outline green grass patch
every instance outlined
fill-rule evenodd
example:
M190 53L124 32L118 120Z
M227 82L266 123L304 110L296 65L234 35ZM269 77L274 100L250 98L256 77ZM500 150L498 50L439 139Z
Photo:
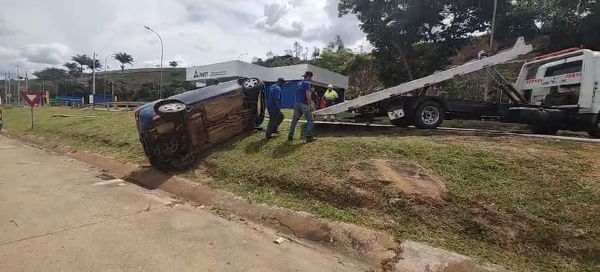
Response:
M600 164L597 160L600 147L582 143L501 137L489 138L484 137L435 135L429 136L393 135L376 133L346 134L325 132L317 127L318 142L307 144L300 141L288 142L283 138L266 141L262 133L234 140L211 151L204 162L214 181L213 186L236 193L254 202L261 202L313 213L322 217L390 231L398 237L414 239L518 270L543 271L598 271L600 267ZM5 109L5 128L12 131L40 135L88 150L112 156L122 161L144 162L132 114L55 108L37 109L34 131L28 131L29 121L28 108ZM371 169L356 167L362 163L368 165L375 160L421 165L430 175L440 178L446 189L440 201L397 191L394 186L376 178L358 179L355 172ZM71 114L75 117L51 117L58 113ZM285 122L280 130L288 131Z

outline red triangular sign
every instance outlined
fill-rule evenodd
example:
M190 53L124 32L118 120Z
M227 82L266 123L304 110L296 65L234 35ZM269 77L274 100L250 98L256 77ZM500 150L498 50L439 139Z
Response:
M25 92L21 92L21 95L24 101L31 107L33 107L40 102L42 95L43 94L39 93L29 94Z

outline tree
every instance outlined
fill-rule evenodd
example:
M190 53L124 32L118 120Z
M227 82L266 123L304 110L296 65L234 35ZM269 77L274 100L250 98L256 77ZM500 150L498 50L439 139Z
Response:
M297 41L293 43L293 49L294 57L299 58L300 58L303 51L304 51L304 47Z
M68 62L62 65L68 69L68 75L73 77L77 77L83 71L79 69L79 64L74 62Z
M345 47L344 43L342 39L339 35L336 35L335 40L334 42L333 42L336 49L339 50L344 49Z
M314 47L313 50L312 54L312 58L313 60L319 57L320 55L320 49L316 47Z
M349 70L348 69L353 61L355 56L354 52L347 48L343 48L339 50L335 51L327 47L321 53L319 57L314 61L315 65L328 70L345 75L348 75Z
M178 66L178 62L176 61L171 61L169 64L170 67L175 68Z
M270 59L274 57L275 55L272 51L268 51L266 54L267 59Z
M489 26L493 8L493 1L466 0L462 1L418 0L388 1L341 0L338 6L341 16L351 13L355 14L362 23L361 28L367 35L368 40L373 44L377 52L376 56L382 77L388 77L387 84L395 84L431 73L445 66L449 57L453 55L455 51L467 42L473 33L486 30ZM415 63L415 59L418 55L417 49L425 51L427 58L420 57L420 63ZM416 66L427 63L427 69L420 69L416 71ZM395 64L401 62L400 66Z
M97 71L101 69L102 67L102 65L98 59L89 59L87 63L85 65L87 68L88 69L93 71L95 69Z
M130 55L126 53L122 52L115 53L114 58L114 59L121 63L120 64L121 69L122 75L127 64L132 65L134 61L133 57Z
M381 83L379 79L379 75L376 68L373 56L369 54L359 54L354 57L352 61L348 66L347 71L349 74L349 85L353 88L355 97L366 95L372 93L377 90L381 87ZM347 98L353 98L352 96Z
M33 73L36 77L42 81L49 81L53 82L64 81L68 76L68 75L67 71L62 69L56 68L46 68L44 69Z
M82 75L84 70L84 66L91 63L92 61L92 59L88 56L85 54L79 55L79 54L74 56L70 59L79 65L79 71L80 75Z

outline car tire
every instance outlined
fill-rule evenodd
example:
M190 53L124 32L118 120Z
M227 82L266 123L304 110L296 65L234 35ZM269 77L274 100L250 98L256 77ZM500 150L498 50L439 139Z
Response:
M154 106L154 109L157 114L162 117L168 117L175 116L179 115L187 110L187 106L183 103L179 101L175 100L165 100L158 103Z
M242 86L245 91L260 91L264 85L264 84L260 79L256 78L248 78L244 80L241 83Z
M417 128L424 129L434 129L438 127L444 121L445 115L445 111L444 107L440 104L434 101L424 101L418 105L414 112L413 117L413 123Z
M260 127L264 121L266 108L265 103L264 91L260 91L257 102L257 112L253 122L254 128Z

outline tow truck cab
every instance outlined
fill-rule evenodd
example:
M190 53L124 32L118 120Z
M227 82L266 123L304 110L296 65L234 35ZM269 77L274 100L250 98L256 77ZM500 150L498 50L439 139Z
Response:
M600 81L600 53L585 49L573 48L542 56L524 64L514 87L527 99L529 105L514 105L509 108L508 121L512 122L529 124L535 133L554 134L561 129L575 131L586 131L593 137L600 136L599 120L600 106L600 91L597 86Z

